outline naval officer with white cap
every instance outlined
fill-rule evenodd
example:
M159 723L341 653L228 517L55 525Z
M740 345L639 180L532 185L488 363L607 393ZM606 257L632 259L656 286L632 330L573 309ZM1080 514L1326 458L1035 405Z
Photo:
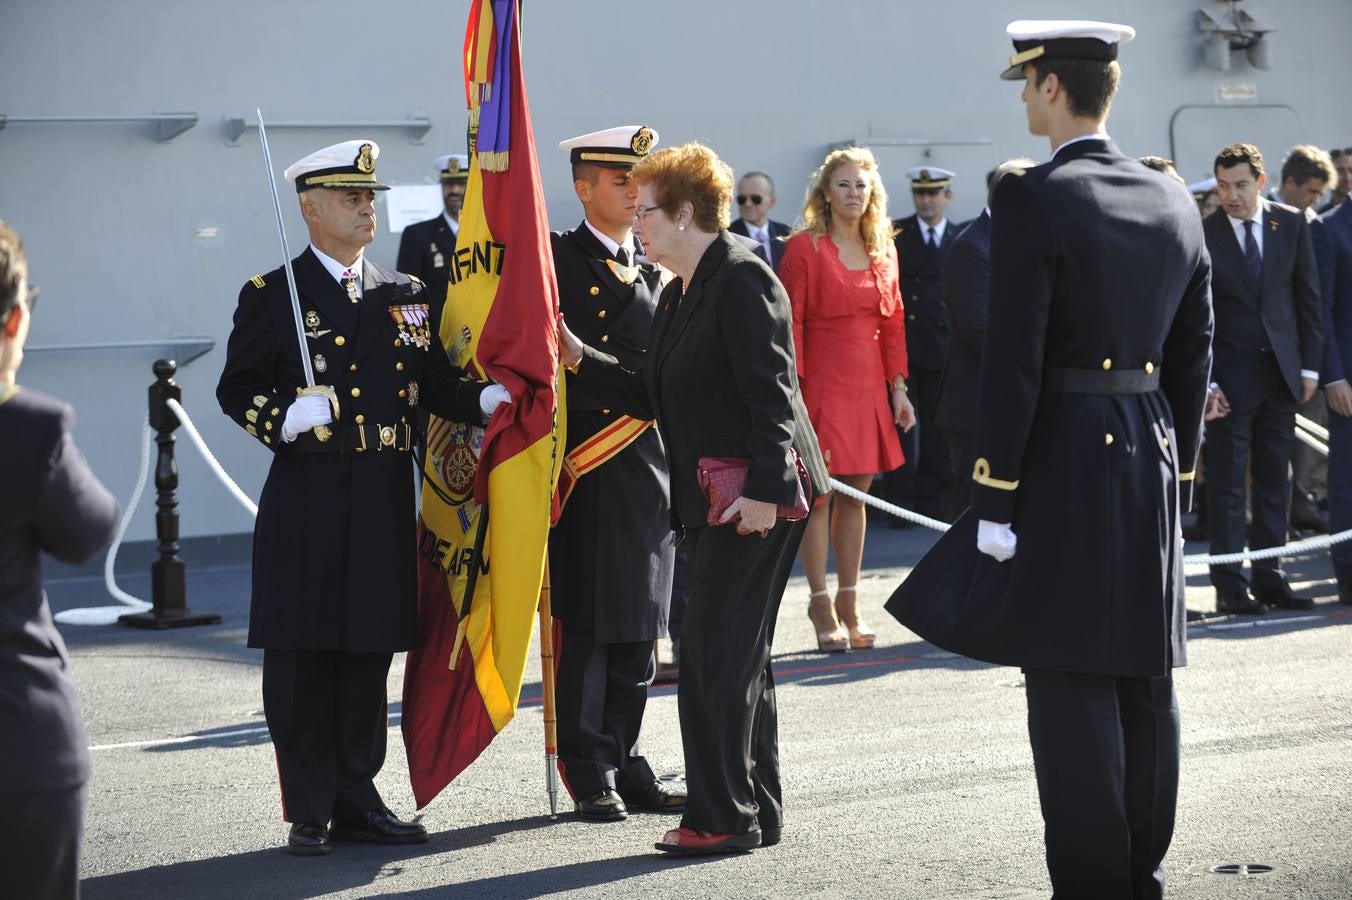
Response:
M443 211L433 218L407 226L402 233L396 266L398 271L421 279L437 302L444 301L448 284L450 268L458 236L460 216L469 177L469 157L464 154L445 154L434 161L443 197Z
M638 746L649 688L655 674L654 641L667 631L675 548L664 443L656 428L603 406L575 388L569 375L567 464L601 452L578 451L612 435L598 466L578 475L549 541L553 614L563 622L557 682L559 765L580 817L595 821L620 821L633 809L672 813L684 811L686 793L658 780ZM604 348L630 370L642 370L660 287L661 271L646 258L632 231L638 190L629 179L630 169L656 146L659 134L647 126L627 125L579 136L560 143L569 156L575 191L585 213L577 228L551 236L562 313L575 333L590 345Z
M1051 161L999 182L993 195L989 308L976 439L972 509L945 534L889 602L887 607L918 634L952 651L1025 670L1030 738L1045 829L1047 863L1055 897L1146 898L1163 895L1162 861L1172 838L1179 771L1179 717L1170 671L1185 662L1184 592L1179 514L1189 504L1211 362L1211 264L1193 200L1182 183L1123 154L1105 133L1108 110L1119 81L1118 46L1135 36L1132 28L1108 23L1021 21L1008 26L1016 50L1002 78L1026 80L1022 94L1030 131L1050 139Z
M467 381L451 363L431 322L434 303L419 280L371 263L362 252L376 235L375 192L387 188L376 179L377 144L355 139L319 150L287 168L284 177L295 185L311 244L292 262L307 345L300 348L284 268L251 278L241 289L217 396L223 411L273 455L255 523L249 646L263 649L263 701L281 783L284 820L292 823L287 849L298 856L329 853L335 840L409 844L428 840L423 826L397 819L384 804L373 782L384 761L387 727L386 679L393 653L413 647L416 627L416 517L410 472L415 413L419 408L453 420L480 424L508 394L503 387ZM319 391L305 390L301 351L309 355Z

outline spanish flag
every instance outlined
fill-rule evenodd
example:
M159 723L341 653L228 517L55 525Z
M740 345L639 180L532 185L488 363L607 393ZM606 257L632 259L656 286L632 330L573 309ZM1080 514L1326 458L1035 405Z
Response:
M519 0L472 0L465 44L466 95L470 113L470 173L439 334L453 361L474 376L498 382L509 390L514 402L499 407L485 429L433 418L429 427L419 535L419 645L407 656L402 725L414 796L421 809L478 756L515 715L546 563L552 501L563 457L563 415L558 393L558 293L520 55Z

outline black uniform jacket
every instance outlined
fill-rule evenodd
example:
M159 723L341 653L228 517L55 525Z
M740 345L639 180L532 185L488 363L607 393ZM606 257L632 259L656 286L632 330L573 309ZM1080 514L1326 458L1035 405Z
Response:
M767 502L791 505L796 495L797 475L790 450L796 450L809 473L815 493L827 489L828 474L801 396L796 371L791 309L787 294L767 264L725 230L717 236L701 258L683 296L681 279L673 279L661 293L642 371L622 367L615 358L588 344L574 384L593 399L635 416L656 418L666 443L676 527L692 528L705 526L709 504L697 481L697 461L703 456L751 459L743 496Z
M1242 246L1224 209L1218 210L1204 221L1204 232L1213 263L1212 288L1216 319L1214 380L1220 385L1230 403L1240 409L1251 408L1251 386L1259 351L1271 350L1294 400L1301 396L1301 369L1322 372L1324 356L1323 327L1320 288L1310 229L1303 212L1261 198L1263 228L1261 285L1255 282L1245 262Z
M897 232L895 239L899 265L899 284L906 312L906 332L909 367L942 371L949 339L948 327L943 307L943 293L941 279L941 266L960 228L956 222L948 221L937 250L926 246L918 217L914 215L893 221Z
M670 514L670 494L665 451L658 429L649 428L617 455L579 480L550 538L550 565L553 611L571 627L591 631L597 644L652 640L665 633L670 602L675 543ZM562 311L571 329L585 342L604 349L628 369L642 369L656 304L660 270L639 255L633 283L628 284L606 263L613 258L584 222L572 231L551 236ZM569 375L567 445L569 452L618 419L621 413L592 401L572 386L574 376Z
M1183 186L1127 157L1105 139L1089 139L1065 145L1050 162L999 182L992 207L992 253L987 335L983 354L973 507L944 535L888 603L888 609L920 635L950 650L987 661L1034 668L1128 676L1157 676L1186 661L1179 511L1189 500L1211 361L1210 262L1194 204ZM977 519L1011 523L1018 540L1016 556L1003 564L975 549ZM1119 389L1134 381L1132 393L1105 393L1109 378Z
M1352 202L1344 201L1322 216L1312 227L1316 257L1319 269L1325 326L1325 354L1320 374L1324 385L1348 379L1352 364Z
M430 295L438 307L444 302L448 285L450 267L453 263L456 235L448 224L444 215L438 214L434 218L408 225L402 233L396 266L397 271L416 277L424 282Z
M224 412L274 453L255 523L249 646L273 649L390 652L408 649L414 643L416 620L416 517L409 441L417 407L454 421L482 422L477 400L483 384L461 380L462 372L450 364L435 329L400 331L394 316L436 303L419 281L364 260L362 300L354 304L309 248L292 262L317 383L334 386L341 406L333 437L325 444L306 431L289 444L280 435L286 411L304 380L285 275L281 268L251 280L242 288L216 397ZM394 438L393 446L382 446L381 429Z
M42 585L40 556L45 552L67 562L83 562L111 541L118 516L117 502L93 475L73 440L74 411L62 402L24 388L0 403L0 486L5 501L0 505L0 736L0 793L68 789L84 783L90 771L87 744L65 645L54 623Z
M981 354L984 347L989 284L990 238L991 219L985 211L963 228L953 242L942 264L942 279L945 311L950 337L935 415L935 424L945 431L963 434L974 434L976 430ZM968 478L971 473L957 472L955 477Z

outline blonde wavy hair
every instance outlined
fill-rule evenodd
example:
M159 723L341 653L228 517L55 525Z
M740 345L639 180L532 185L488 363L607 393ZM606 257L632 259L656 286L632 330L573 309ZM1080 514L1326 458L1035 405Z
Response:
M889 245L896 233L887 212L887 193L882 181L875 158L869 149L851 146L831 152L809 180L802 213L793 233L807 232L817 237L829 234L832 224L832 213L826 198L830 180L841 165L852 164L858 166L871 187L869 201L860 220L860 231L870 257L876 261L886 260Z

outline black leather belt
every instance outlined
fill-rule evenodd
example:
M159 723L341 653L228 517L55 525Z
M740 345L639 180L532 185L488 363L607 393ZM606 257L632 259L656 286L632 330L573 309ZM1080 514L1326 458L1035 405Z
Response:
M408 452L412 444L412 429L409 424L400 423L392 425L368 424L353 424L340 427L336 436L339 453L396 452Z
M1155 367L1150 373L1140 369L1128 370L1106 370L1048 367L1043 371L1043 387L1050 390L1073 393L1100 394L1135 394L1152 392L1159 389L1161 369Z

